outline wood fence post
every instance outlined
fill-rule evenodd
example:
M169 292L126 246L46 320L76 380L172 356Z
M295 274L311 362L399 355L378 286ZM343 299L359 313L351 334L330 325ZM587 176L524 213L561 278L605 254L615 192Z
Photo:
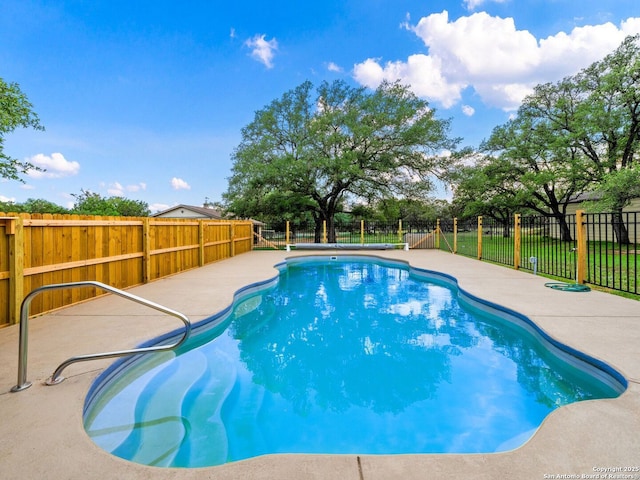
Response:
M142 228L143 226L143 283L148 283L151 279L151 249L150 226L150 218L143 218Z
M520 265L521 259L521 214L514 214L514 251L513 255L514 265L514 269L518 270Z
M236 253L236 241L235 237L236 233L235 225L232 220L230 225L229 226L229 238L231 241L231 249L229 254L233 257L235 257Z
M327 243L327 221L325 220L323 220L323 230L322 243Z
M18 216L15 220L11 220L6 228L9 234L9 270L10 274L9 283L9 324L14 324L19 323L21 305L24 298L24 234L23 219Z
M396 243L402 243L402 232L403 234L402 227L402 221L403 220L399 219L398 232L398 242Z
M439 249L440 247L440 219L437 219L436 224L435 236L434 243L435 249Z
M480 260L482 259L482 216L478 216L477 220L478 224L477 239L477 259Z
M291 243L290 240L290 222L288 219L286 222L285 242L286 245L288 245Z
M199 267L205 266L205 252L204 248L205 238L205 228L204 219L199 219L198 222L198 243L199 247L198 258L198 263Z
M453 251L452 253L456 254L457 252L457 242L458 224L458 220L456 216L453 220Z
M587 225L585 212L582 210L576 210L576 249L577 247L576 256L576 283L581 284L585 283L588 275L587 264Z

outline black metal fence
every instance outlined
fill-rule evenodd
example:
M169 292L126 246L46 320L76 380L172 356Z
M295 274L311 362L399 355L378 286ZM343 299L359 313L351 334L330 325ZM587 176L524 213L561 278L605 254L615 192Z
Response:
M394 222L355 221L357 222L337 222L335 228L335 242L343 244L370 244L374 243L395 244L408 244L409 248L434 248L436 226L436 222L416 222L410 223ZM264 224L254 228L254 249L285 249L288 244L305 243L333 243L327 225L316 225L312 222L282 222L271 224Z
M623 212L622 214L600 213L586 214L587 234L587 256L588 274L587 281L592 284L616 290L640 294L640 270L640 212Z
M435 222L395 222L391 223L364 221L336 223L335 241L339 243L360 244L382 243L393 244L407 244L411 249L434 248L567 280L578 281L578 257L586 258L585 269L580 279L597 286L640 295L640 217L640 212L625 212L621 214L606 213L566 215L563 221L550 216L517 216L501 221L485 217L468 221L442 220ZM283 222L254 228L254 249L285 249L288 244L326 242L330 240L326 226L317 226L310 222ZM584 232L586 240L582 246L577 243L578 231ZM582 225L576 225L579 217Z
M480 224L475 220L457 224L457 235L453 235L453 223L440 221L442 238L447 238L446 243L440 242L439 248L448 251L456 250L458 254L515 267L514 263L518 258L518 268L550 276L577 281L578 254L576 214L569 214L564 217L564 224L554 217L542 216L519 217L519 225L515 226L515 218L505 222L484 218ZM583 219L586 238L586 274L584 279L587 283L606 288L640 295L640 212L625 212L620 215L609 213L583 214ZM519 237L519 248L516 256L516 237Z
M576 246L576 215L567 215L565 218L566 226L561 228L556 219L543 216L532 216L522 217L520 226L521 238L521 252L519 268L557 277L576 280L577 251ZM563 239L563 229L567 229L569 238Z

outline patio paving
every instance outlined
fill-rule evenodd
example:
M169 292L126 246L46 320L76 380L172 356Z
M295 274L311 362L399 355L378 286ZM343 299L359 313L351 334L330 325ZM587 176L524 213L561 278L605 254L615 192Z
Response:
M34 386L20 393L8 393L16 383L18 350L18 325L0 329L0 478L38 479L191 479L200 478L230 479L247 478L274 479L379 479L472 478L476 479L515 478L529 479L558 478L633 478L640 479L640 471L628 472L623 469L640 465L640 302L601 292L575 293L544 288L546 278L434 250L393 251L349 252L405 260L414 266L444 272L456 277L461 288L477 296L525 314L555 339L605 362L620 371L630 384L619 398L575 403L555 410L526 444L514 451L492 454L396 455L268 455L220 466L200 469L155 468L135 464L110 455L95 445L82 429L82 406L93 379L113 361L105 360L75 364L64 371L67 380L52 388L41 384L61 361L78 354L129 348L181 325L177 320L110 294L30 320L28 378ZM194 322L220 311L231 303L234 292L245 285L277 275L274 265L291 256L309 255L315 252L256 251L130 289L130 292L184 313ZM342 252L321 251L322 255Z

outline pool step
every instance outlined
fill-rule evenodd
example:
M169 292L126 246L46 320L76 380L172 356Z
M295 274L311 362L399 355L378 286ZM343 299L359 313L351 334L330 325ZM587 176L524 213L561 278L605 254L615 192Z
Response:
M185 393L206 371L206 358L202 355L190 355L174 360L156 374L140 393L136 403L135 412L136 423L125 441L111 453L139 463L158 466L169 466L189 430L189 422L180 414Z

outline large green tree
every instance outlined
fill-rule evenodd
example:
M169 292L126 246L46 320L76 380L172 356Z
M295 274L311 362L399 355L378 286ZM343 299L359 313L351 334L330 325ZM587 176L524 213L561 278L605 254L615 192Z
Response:
M567 203L578 194L595 188L604 181L605 177L621 169L630 168L637 160L640 137L640 35L628 37L614 52L575 75L567 77L558 82L538 85L532 94L525 98L515 117L504 125L496 127L482 148L504 164L498 183L509 185L520 206L534 209L557 220L563 240L572 240L566 220ZM619 243L628 243L629 239L625 226L621 219L622 204L611 203L613 209L612 222ZM605 195L611 190L600 190Z
M438 199L388 198L384 198L372 202L356 204L351 209L351 219L356 218L372 221L388 223L397 223L399 219L406 225L416 225L428 223L435 223L438 218L446 218L450 216L450 205L446 200Z
M335 241L334 218L348 197L369 199L395 196L418 197L432 189L430 177L445 160L438 156L442 151L454 149L459 140L449 138L449 121L437 119L433 110L406 87L397 83L383 83L375 91L352 87L341 81L322 83L316 90L308 80L257 112L252 122L242 129L242 141L233 154L233 167L228 190L224 196L230 210L239 216L261 216L275 211L311 215L316 224L316 241L319 237L323 221L327 221L329 242Z
M31 127L38 130L43 130L38 117L26 96L20 89L18 83L7 83L0 77L0 178L4 178L21 181L20 174L26 173L29 169L38 169L28 162L24 162L9 156L4 152L4 138L6 134L11 132L20 127L26 128Z
M571 88L569 84L562 83L558 85L544 85L536 87L534 93L526 98L516 117L504 125L496 127L487 141L481 146L483 150L498 154L497 158L489 162L490 179L487 184L493 187L497 186L501 190L496 203L503 203L511 198L513 205L534 210L541 214L553 217L558 223L562 240L571 242L572 236L566 218L567 206L576 193L581 193L587 187L591 179L588 173L588 163L580 151L558 126L549 122L539 111L540 106L544 106L545 115L559 114L571 97Z
M592 163L596 176L596 184L611 182L619 184L621 178L630 178L631 175L617 177L614 172L631 168L638 163L638 156L640 145L640 35L628 36L617 49L602 60L593 64L578 74L575 80L585 94L585 100L578 106L575 124L571 130L577 144ZM628 232L622 218L622 210L627 200L615 194L616 188L599 190L605 196L604 201L609 203L613 212L611 222L619 243L626 244L630 242ZM613 196L606 198L610 191Z
M514 177L511 163L489 156L479 159L475 165L464 165L456 169L451 176L451 181L455 184L453 200L452 199L453 208L462 219L480 216L488 216L503 225L505 237L510 235L510 227L513 216L522 206L518 186L518 182Z

